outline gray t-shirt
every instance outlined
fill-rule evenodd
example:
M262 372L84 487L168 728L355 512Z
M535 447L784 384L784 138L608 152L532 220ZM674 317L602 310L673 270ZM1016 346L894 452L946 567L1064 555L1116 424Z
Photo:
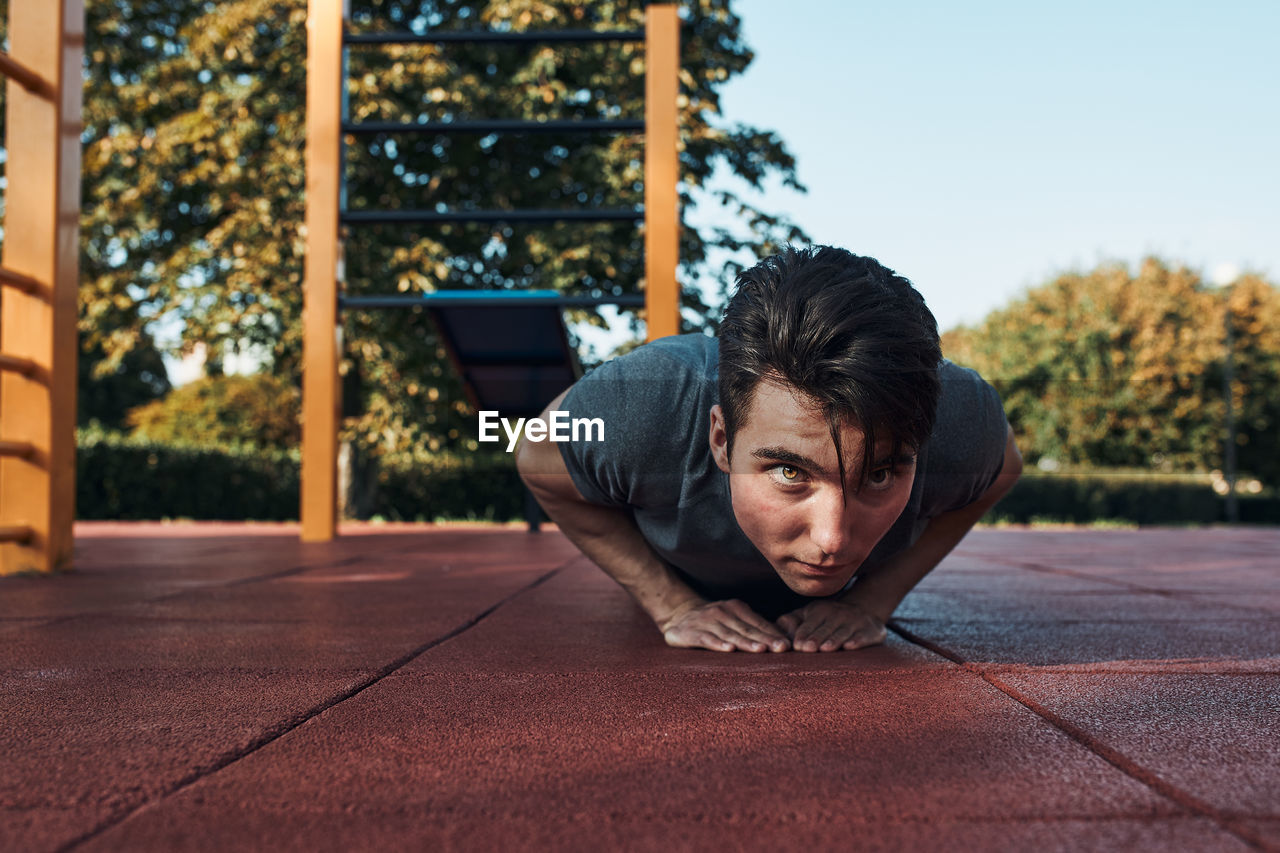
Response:
M710 408L718 402L718 342L704 335L692 334L659 339L590 372L572 388L561 407L573 418L601 418L604 424L604 440L560 442L560 451L576 488L591 503L626 508L653 549L704 595L714 599L737 597L753 602L796 598L738 526L730 504L729 477L716 466L709 445ZM918 456L916 478L905 510L863 563L864 568L879 563L915 542L932 516L972 503L991 485L1001 469L1008 427L998 394L973 371L944 361L940 368L942 390L935 429Z

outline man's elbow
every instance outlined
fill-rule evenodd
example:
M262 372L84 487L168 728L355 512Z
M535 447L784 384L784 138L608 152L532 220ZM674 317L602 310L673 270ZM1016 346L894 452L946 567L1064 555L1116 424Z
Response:
M1015 440L1011 426L1008 432L1005 453L1000 473L989 491L992 505L1011 490L1020 477L1023 470L1023 461Z
M517 472L521 479L530 489L534 489L539 477L539 469L545 469L545 462L538 457L539 444L527 441L522 437L515 450L515 462Z
M577 492L571 480L557 444L552 442L533 442L522 439L515 451L515 460L517 472L523 482L544 507L547 501L575 496Z

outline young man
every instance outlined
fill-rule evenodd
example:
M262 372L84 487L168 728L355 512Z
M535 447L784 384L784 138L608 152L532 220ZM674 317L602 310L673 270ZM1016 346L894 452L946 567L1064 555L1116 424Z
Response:
M898 604L1017 480L1022 463L997 395L975 372L942 361L935 319L911 284L874 260L831 247L784 250L740 275L717 340L698 334L661 339L598 367L551 403L546 410L604 420L603 441L521 442L517 458L518 470L552 520L586 555L624 587L653 619L669 645L727 651L835 651L882 643L886 624Z

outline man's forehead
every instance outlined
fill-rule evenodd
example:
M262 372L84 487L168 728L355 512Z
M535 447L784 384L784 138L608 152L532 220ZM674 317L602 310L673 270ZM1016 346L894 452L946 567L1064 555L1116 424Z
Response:
M758 385L743 423L738 430L740 442L744 437L751 446L745 449L752 454L763 448L780 448L821 460L829 457L831 464L836 464L829 423L821 405L811 396L780 380L765 378ZM847 462L862 457L865 433L861 426L848 417L840 422L841 450ZM876 449L881 455L891 452L894 443L890 435L877 436Z

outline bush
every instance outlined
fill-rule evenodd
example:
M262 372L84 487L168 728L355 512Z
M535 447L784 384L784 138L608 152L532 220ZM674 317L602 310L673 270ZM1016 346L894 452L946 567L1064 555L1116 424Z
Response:
M169 443L173 442L204 447L250 445L284 450L297 447L300 440L300 393L295 387L267 373L247 376L236 375L205 377L170 391L165 397L131 410L126 418L134 437Z
M77 518L87 519L132 520L178 518L205 520L297 520L299 510L300 461L298 452L257 448L202 446L151 441L93 429L78 431L77 476ZM372 468L374 480L369 515L394 520L465 519L503 521L522 519L524 492L509 454L479 455L426 454L388 458Z
M390 520L416 520L459 519L507 521L522 519L525 491L516 471L512 454L479 454L433 453L384 457L376 470L376 481L371 508L372 515Z

